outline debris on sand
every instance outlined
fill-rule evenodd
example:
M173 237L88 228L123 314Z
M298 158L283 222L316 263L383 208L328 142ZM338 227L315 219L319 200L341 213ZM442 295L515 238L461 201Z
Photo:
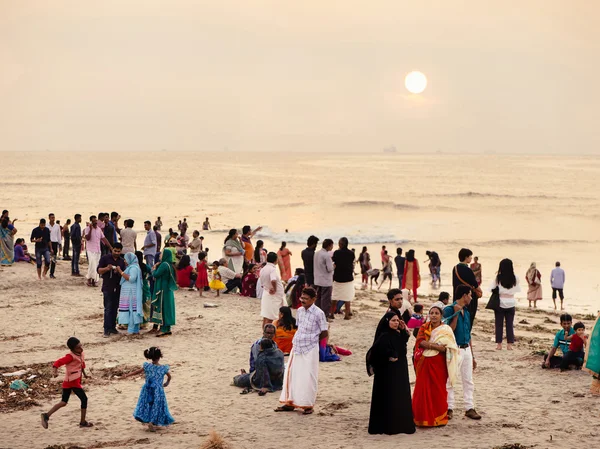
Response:
M228 442L223 439L217 432L211 431L209 435L207 440L200 446L200 449L231 449L232 447Z

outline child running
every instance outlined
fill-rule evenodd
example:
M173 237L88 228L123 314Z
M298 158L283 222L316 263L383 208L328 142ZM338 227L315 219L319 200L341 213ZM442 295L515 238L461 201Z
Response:
M219 297L220 295L220 291L226 288L225 284L222 282L220 274L218 270L219 265L219 261L214 261L212 265L212 279L209 284L210 288L216 291L216 296Z
M163 356L159 347L152 347L144 351L144 357L153 363L145 362L142 368L123 377L131 377L144 373L146 379L145 383L142 387L136 408L133 415L135 419L148 425L149 430L154 431L156 426L167 426L173 423L174 419L169 411L164 388L168 386L171 380L171 375L169 369L169 365L160 365L160 360ZM167 381L163 385L163 381L165 374L167 377Z
M85 428L94 426L93 424L86 421L87 403L87 396L82 388L81 381L82 374L85 378L89 378L85 372L85 364L82 343L75 337L70 337L67 341L67 347L72 351L58 360L53 364L53 376L58 377L58 368L64 365L66 369L65 377L62 386L62 397L61 401L55 405L46 413L41 413L41 424L47 430L50 417L52 415L61 408L67 405L72 391L81 400L81 410L80 427Z

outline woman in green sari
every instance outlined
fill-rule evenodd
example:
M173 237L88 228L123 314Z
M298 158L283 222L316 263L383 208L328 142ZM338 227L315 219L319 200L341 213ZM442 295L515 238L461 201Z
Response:
M600 315L596 321L589 340L585 363L585 369L591 372L593 376L593 379L591 388L591 392L596 395L600 395Z
M160 330L156 337L161 337L167 335L171 335L171 326L176 324L175 300L173 292L178 289L176 282L175 270L172 261L172 252L163 250L161 262L153 266L152 275L155 279L154 290L154 295L152 300L153 312L151 321L156 324L160 325Z
M142 274L142 291L143 299L142 303L143 309L143 324L139 327L144 330L151 319L151 307L152 299L150 289L149 280L151 269L143 260L143 253L140 251L136 251L135 255L137 256L139 266L140 266Z

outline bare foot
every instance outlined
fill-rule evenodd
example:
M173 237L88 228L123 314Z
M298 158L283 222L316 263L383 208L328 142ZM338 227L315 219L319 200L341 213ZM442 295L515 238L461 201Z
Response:
M496 349L497 350L502 350L502 344L497 344Z
M513 345L511 344L507 344L507 350L513 350Z

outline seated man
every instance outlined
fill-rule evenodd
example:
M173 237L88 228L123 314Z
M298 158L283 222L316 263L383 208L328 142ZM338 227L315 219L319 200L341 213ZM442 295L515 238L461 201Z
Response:
M561 372L570 369L570 366L574 366L579 370L582 368L585 357L585 353L584 349L586 345L587 337L585 334L585 325L581 322L577 322L573 327L575 333L571 339L568 352L564 355L560 366Z
M571 337L576 331L572 328L572 317L568 314L562 314L560 317L560 323L562 328L555 336L553 345L549 352L544 358L544 362L541 368L559 368L564 356L568 353ZM559 347L563 356L555 356L556 352Z
M277 391L282 389L285 365L283 352L278 349L274 341L268 338L264 338L260 340L259 351L255 359L255 370L248 374L242 369L240 374L234 377L234 385L245 389L241 394L246 394L253 390L258 390L261 396L269 392Z
M276 333L276 326L270 323L264 326L263 332L263 336L260 338L251 346L249 362L249 371L254 373L256 359L260 351L260 345L262 340L266 338L267 339L274 340Z
M242 275L236 273L228 267L228 263L226 259L222 258L219 262L220 266L218 268L219 273L221 277L222 282L226 285L226 289L223 294L227 294L237 288L241 293L242 285Z

